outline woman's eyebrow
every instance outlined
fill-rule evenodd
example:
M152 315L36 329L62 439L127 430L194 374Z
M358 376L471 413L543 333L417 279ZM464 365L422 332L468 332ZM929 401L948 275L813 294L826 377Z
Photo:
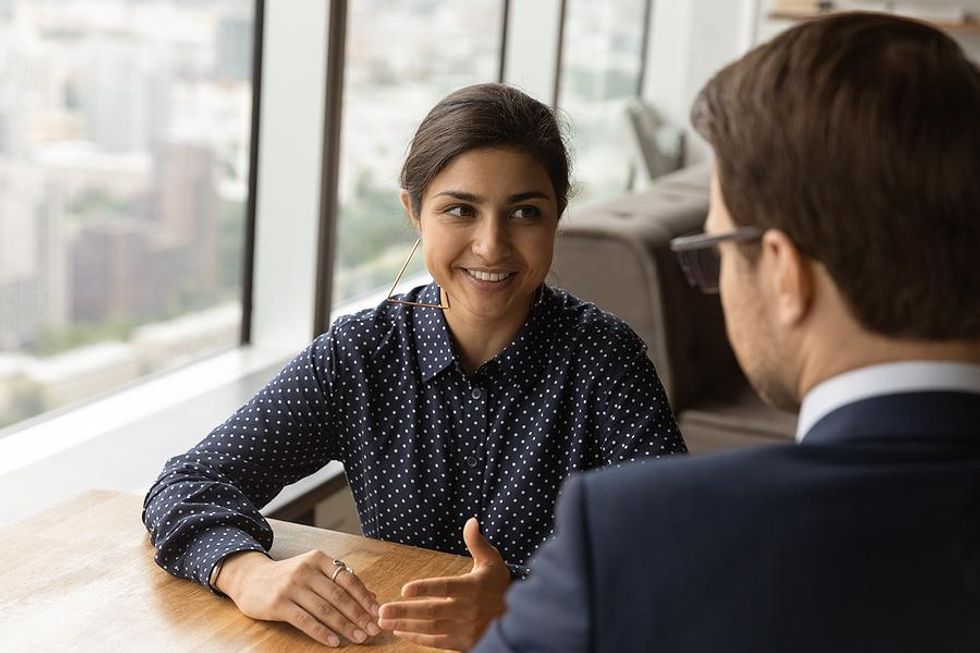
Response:
M468 192L448 190L437 193L435 197L446 196L463 201L467 201L477 203L483 201L483 198L477 195Z
M507 199L508 203L516 203L532 199L542 199L549 200L550 198L547 194L540 191L530 191L509 196Z
M436 197L443 196L447 196L458 200L479 203L485 201L483 197L475 194L462 191L447 190L437 193ZM547 194L540 191L529 191L508 196L506 201L509 204L517 203L531 199L543 199L547 200L551 198Z

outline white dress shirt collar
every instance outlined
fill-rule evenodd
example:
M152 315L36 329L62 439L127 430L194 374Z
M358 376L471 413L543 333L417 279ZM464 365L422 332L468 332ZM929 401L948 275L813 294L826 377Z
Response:
M813 426L826 415L848 404L873 397L885 395L929 391L952 391L980 393L980 365L958 362L934 361L906 361L868 366L844 373L821 382L809 391L803 400L797 426L796 441L801 442Z

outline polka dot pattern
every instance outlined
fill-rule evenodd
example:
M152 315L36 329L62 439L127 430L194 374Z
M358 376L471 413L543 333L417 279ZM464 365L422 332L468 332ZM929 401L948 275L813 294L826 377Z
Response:
M553 532L554 508L562 482L572 472L686 451L659 379L639 337L620 320L562 291L548 288L511 344L472 375L463 374L442 310L388 303L338 320L280 372L277 377L190 451L170 460L145 499L144 521L157 548L157 561L167 572L205 584L216 562L237 550L269 550L274 535L258 510L287 485L338 459L343 463L366 536L466 555L460 530L471 515L519 576L525 572L524 563ZM434 283L408 292L405 300L438 303L439 289Z

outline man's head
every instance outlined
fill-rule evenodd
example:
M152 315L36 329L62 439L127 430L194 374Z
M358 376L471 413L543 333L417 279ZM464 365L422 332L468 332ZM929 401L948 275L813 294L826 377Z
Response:
M794 27L720 71L703 89L692 111L692 121L716 153L716 171L707 231L718 235L742 226L758 227L762 236L749 242L725 242L718 246L722 256L720 286L730 340L748 376L764 396L782 407L792 407L813 381L867 358L900 358L957 343L975 352L980 334L980 72L951 38L924 24L880 14L844 14ZM827 363L813 360L818 356L839 361Z

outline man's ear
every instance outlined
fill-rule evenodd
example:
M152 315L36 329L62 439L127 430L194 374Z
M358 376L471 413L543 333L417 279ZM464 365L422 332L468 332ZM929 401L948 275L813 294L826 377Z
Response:
M409 219L417 232L421 237L421 223L419 218L413 213L411 202L411 197L407 190L402 189L400 193L400 199L406 215Z
M766 261L765 266L768 270L771 282L770 290L772 295L775 318L785 326L797 326L806 316L813 300L814 286L813 272L809 260L783 231L775 229L765 231L762 241L762 256Z

